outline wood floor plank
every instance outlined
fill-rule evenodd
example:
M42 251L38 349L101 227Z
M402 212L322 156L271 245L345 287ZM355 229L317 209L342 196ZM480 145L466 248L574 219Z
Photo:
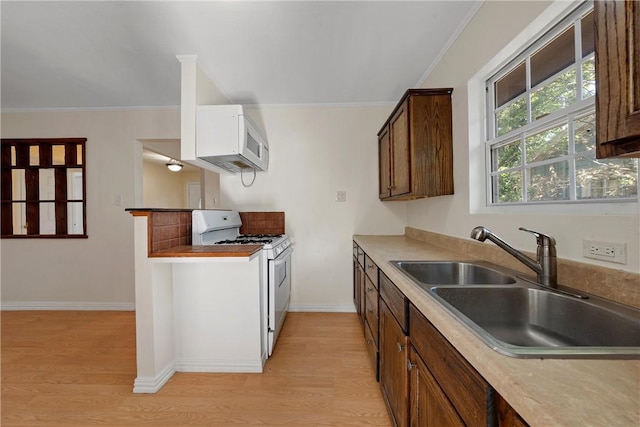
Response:
M135 351L135 314L131 312L53 311L7 311L1 313L1 408L0 423L3 427L104 426L116 427L139 426L385 426L391 425L367 355L361 328L356 315L349 313L289 313L272 358L268 359L263 374L240 374L176 373L157 394L133 394L132 388L136 370Z

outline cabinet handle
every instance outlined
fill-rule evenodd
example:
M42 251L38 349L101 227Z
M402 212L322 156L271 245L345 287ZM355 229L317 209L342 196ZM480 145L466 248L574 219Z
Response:
M372 315L373 315L373 310L372 309L368 309L367 312Z
M374 343L375 342L371 339L368 339L367 342L368 345L373 345Z
M373 288L369 287L367 287L367 292L372 292L373 290Z
M403 346L399 343L397 343L397 348L398 352L402 352L404 348L404 346Z
M409 358L407 361L407 367L408 371L411 371L416 365L417 364L413 364Z

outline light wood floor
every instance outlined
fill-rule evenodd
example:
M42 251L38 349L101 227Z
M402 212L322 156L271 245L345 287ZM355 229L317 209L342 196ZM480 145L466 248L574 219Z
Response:
M251 425L274 426L329 426L368 425L389 426L390 422L366 352L361 329L354 313L289 313L273 356L268 360L263 374L210 374L176 373L157 394L132 394L132 387L136 372L135 349L135 321L133 312L18 312L1 312L1 412L0 423L3 427L14 426L241 426Z

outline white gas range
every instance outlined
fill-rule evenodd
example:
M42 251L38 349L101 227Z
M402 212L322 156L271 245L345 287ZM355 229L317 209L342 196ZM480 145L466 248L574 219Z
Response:
M265 327L264 333L268 344L268 355L271 356L277 339L285 319L289 307L291 284L291 256L293 249L290 239L284 234L274 235L240 235L240 229L242 222L238 211L206 210L193 210L192 215L192 245L245 245L249 244L262 245L261 258L261 283L264 287L264 308L263 323Z

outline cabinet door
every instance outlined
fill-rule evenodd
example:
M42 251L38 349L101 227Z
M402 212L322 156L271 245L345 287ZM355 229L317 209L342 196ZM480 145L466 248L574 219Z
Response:
M395 425L399 427L404 427L408 425L408 371L407 367L408 355L408 338L404 333L384 301L380 300L379 304L380 316L380 379L383 396Z
M354 305L360 321L362 327L364 328L365 316L365 301L364 297L365 287L365 274L363 268L356 258L354 258L354 263L353 261L354 270L353 297Z
M390 121L391 167L391 195L394 196L405 194L411 192L411 159L409 133L409 123L408 98L396 112Z
M640 157L640 1L595 1L594 6L594 14L596 34L596 81L597 85L596 102L597 132L597 158L623 156Z
M410 417L410 425L413 427L464 427L464 424L452 405L431 374L426 366L412 346L411 356L410 387L411 404Z
M519 415L502 397L498 395L497 399L498 413L498 427L528 427L528 425Z
M391 170L390 147L390 139L389 128L387 125L381 132L378 137L379 161L379 198L382 199L387 198L391 196Z

